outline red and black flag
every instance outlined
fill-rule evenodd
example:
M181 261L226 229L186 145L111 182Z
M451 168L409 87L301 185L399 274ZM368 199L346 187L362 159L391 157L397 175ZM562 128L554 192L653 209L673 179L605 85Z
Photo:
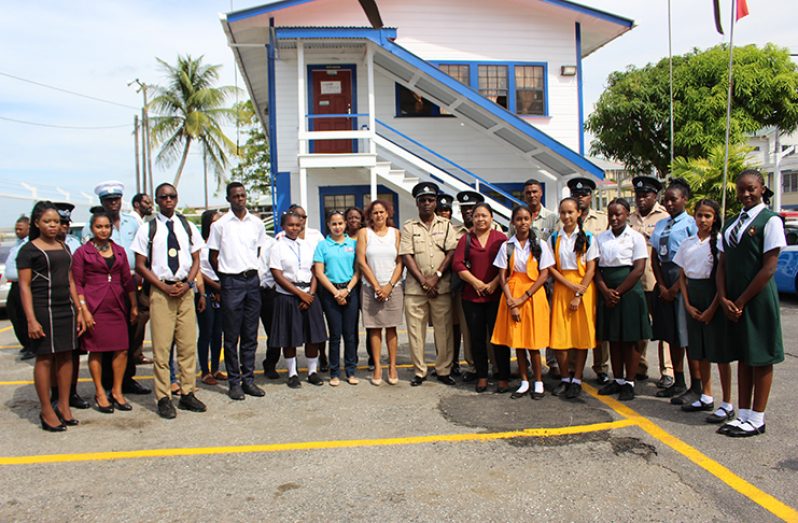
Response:
M749 14L747 3L747 0L736 0L736 13L735 20L738 21ZM716 30L720 34L724 34L720 16L720 0L713 0L714 4L714 18Z

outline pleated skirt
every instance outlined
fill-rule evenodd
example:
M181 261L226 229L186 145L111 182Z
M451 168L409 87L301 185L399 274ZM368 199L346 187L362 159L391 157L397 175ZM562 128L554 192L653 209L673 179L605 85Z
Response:
M323 311L320 300L316 298L308 309L303 311L299 308L300 300L296 296L283 294L278 292L275 297L271 331L268 341L269 347L297 347L309 343L321 343L327 340L327 332L323 316Z
M578 308L575 312L570 309L570 303L574 297L574 292L555 280L552 298L551 311L551 321L550 348L558 350L577 349L590 349L596 347L596 331L595 327L596 307L596 293L595 286L591 283L582 297ZM581 284L582 278L577 270L566 270L560 272L568 281L577 284Z
M494 345L503 345L511 348L535 350L543 349L549 346L550 324L550 310L545 291L542 286L530 299L526 300L519 310L521 318L521 322L514 322L509 309L503 296L500 300L494 329L491 341ZM517 272L512 275L507 284L513 297L517 298L523 295L534 283L526 273Z
M727 348L725 339L726 329L726 319L722 309L718 307L709 325L694 320L691 316L687 315L688 347L688 353L691 359L701 360L705 359L714 363L729 363L738 359L737 355ZM687 284L688 295L691 305L702 312L710 306L716 295L716 285L713 279L688 279Z
M596 333L598 341L619 342L634 342L651 339L652 333L644 291L638 279L633 287L622 296L618 304L611 308L607 307L602 294L598 291L596 322ZM600 267L601 274L608 288L617 288L631 271L632 267L625 267Z

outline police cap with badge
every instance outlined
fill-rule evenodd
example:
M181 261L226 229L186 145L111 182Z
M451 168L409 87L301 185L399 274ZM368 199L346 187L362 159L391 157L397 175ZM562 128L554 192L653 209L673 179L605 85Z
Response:
M567 185L570 190L572 196L579 196L592 194L596 187L595 181L589 178L581 177L569 179Z
M637 176L632 179L632 183L635 193L649 193L647 192L659 193L662 189L662 183L656 178L649 176Z
M484 198L482 194L474 191L460 191L456 196L461 208L466 207L474 206L480 203L484 202Z
M115 198L122 198L124 191L124 184L121 182L112 180L100 183L95 187L94 191L98 196L100 200Z
M65 202L55 202L54 205L59 215L60 221L62 222L71 223L71 214L75 207L73 204Z
M439 189L438 185L432 182L420 182L413 187L412 192L413 197L417 200L418 198L426 196L432 196L437 199Z
M454 198L450 195L443 193L437 194L437 211L452 211L452 205Z

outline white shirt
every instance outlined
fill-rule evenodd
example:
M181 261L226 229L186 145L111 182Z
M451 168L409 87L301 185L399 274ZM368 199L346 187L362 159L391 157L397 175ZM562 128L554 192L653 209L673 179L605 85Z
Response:
M243 219L239 219L232 210L226 213L212 224L207 244L210 250L218 250L218 272L226 274L237 274L251 270L257 270L259 266L258 257L258 249L264 242L266 236L264 226L260 219L247 211Z
M527 263L531 254L530 246L530 242L526 241L524 247L522 247L514 234L508 241L502 244L493 263L495 267L502 269L507 268L507 243L511 242L515 244L514 255L514 272L526 272ZM536 239L541 248L541 255L538 269L541 271L554 265L554 260L552 252L547 242L538 238Z
M187 278L192 264L192 253L200 251L204 244L201 235L194 224L189 221L189 226L192 231L191 241L177 214L170 219L158 212L155 219L156 230L152 245L151 271L161 280L179 280ZM166 224L169 220L173 222L173 229L179 245L177 256L179 264L178 272L172 273L168 265L168 253L167 240L169 232ZM131 250L136 253L148 257L149 226L140 227L131 244Z
M272 237L266 235L266 239L261 248L258 272L260 279L260 287L265 288L274 288L276 283L270 269L270 260L272 249L276 242Z
M270 269L282 270L284 276L289 282L296 283L310 283L312 278L312 271L314 249L311 248L310 243L303 239L292 240L284 236L275 242L271 249L269 264ZM283 294L291 294L287 291L277 284L276 290ZM309 289L302 289L306 291Z
M763 252L765 253L777 248L780 249L786 247L786 240L783 223L780 217L774 216L768 220L764 229L764 233ZM766 207L763 202L747 211L748 217L739 230L737 236L738 243L744 234L745 234L749 226ZM732 232L740 218L740 214L726 230L725 235L726 241L729 241ZM720 252L724 252L723 242L719 242L718 248Z
M324 235L318 230L310 227L306 227L304 241L308 242L314 251L319 242L325 239ZM275 237L276 241L286 236L284 230L278 233Z
M710 236L702 240L696 235L690 237L683 241L673 260L675 264L682 268L687 278L694 279L709 279L711 275L713 266L713 260L710 243ZM717 236L717 245L720 251L720 233Z
M218 275L215 272L210 264L209 259L209 250L207 246L208 245L204 245L200 253L200 271L202 275L213 281L219 281Z
M617 267L632 266L636 260L648 258L648 248L644 236L627 225L622 233L616 237L611 229L602 232L595 239L599 249L600 254L598 263L600 267Z
M556 233L560 243L559 256L559 270L578 270L577 257L574 251L577 234L577 229L575 229L570 236L562 229ZM595 235L590 238L590 243L584 255L585 263L599 258L599 251ZM555 237L552 235L549 239L550 247L553 253L555 246Z

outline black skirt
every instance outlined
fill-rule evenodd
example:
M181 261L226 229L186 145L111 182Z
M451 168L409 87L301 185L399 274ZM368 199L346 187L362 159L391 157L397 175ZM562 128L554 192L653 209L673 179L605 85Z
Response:
M618 342L634 342L651 339L651 329L645 296L639 279L633 287L623 294L618 304L613 308L606 307L602 293L598 292L596 324L596 336L599 341ZM632 267L600 267L601 274L608 288L615 288L620 285L631 271Z
M705 359L713 363L728 363L738 360L737 355L728 348L726 342L726 319L722 309L719 305L709 325L698 322L688 315L687 319L688 339L688 353L691 359L703 360ZM691 305L703 313L712 303L716 294L716 287L714 279L691 279L687 278L687 290Z
M278 292L275 296L271 330L268 340L268 347L297 347L309 343L324 343L328 338L320 299L316 297L310 307L304 311L299 308L300 300L297 296L284 294Z

